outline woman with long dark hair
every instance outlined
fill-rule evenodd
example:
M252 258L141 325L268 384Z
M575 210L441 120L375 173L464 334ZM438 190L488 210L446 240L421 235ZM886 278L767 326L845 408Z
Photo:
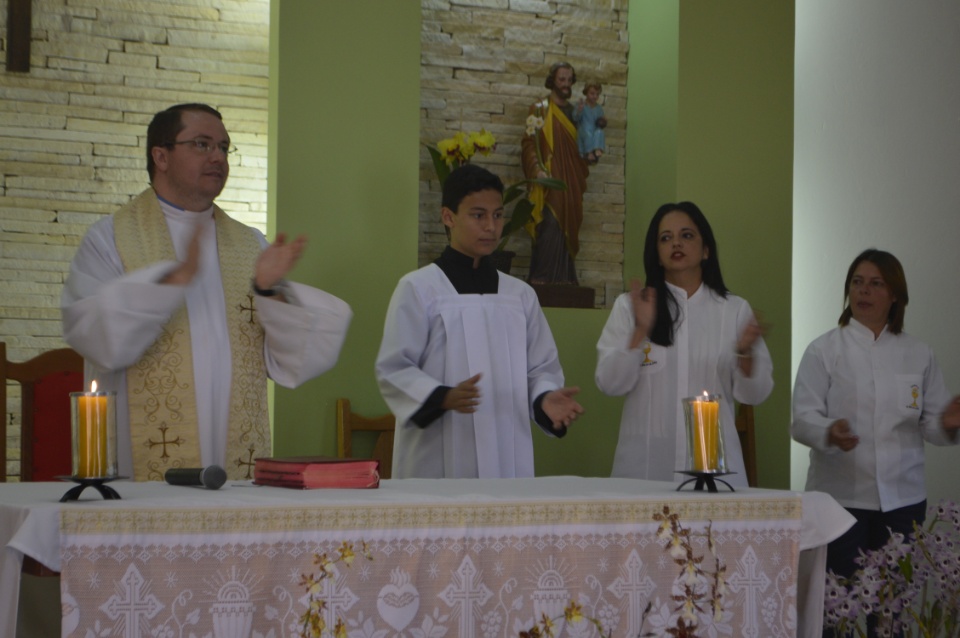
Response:
M748 483L734 421L733 401L754 404L764 401L772 390L772 363L759 326L747 301L728 292L721 273L716 242L711 228L700 209L691 202L663 204L652 218L646 237L644 253L646 288L634 279L630 291L618 297L598 343L598 360L595 378L600 391L613 396L626 395L612 475L668 481L684 478L676 471L686 469L686 438L681 399L706 393L721 395L721 414L727 469L735 474L725 478L730 484L744 486Z

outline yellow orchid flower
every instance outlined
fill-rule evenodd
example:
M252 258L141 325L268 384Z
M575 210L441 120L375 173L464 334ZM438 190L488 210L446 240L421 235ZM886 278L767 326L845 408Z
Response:
M443 157L445 162L449 165L453 165L455 163L459 163L460 159L460 140L458 136L442 140L437 144L437 148Z
M459 148L458 152L459 156L460 164L468 163L470 159L475 153L475 149L468 135L462 132L458 132L455 137L458 141Z
M475 153L487 155L496 148L496 140L492 133L482 129L471 133L458 132L452 137L444 139L437 143L437 148L446 164L451 167L458 166L469 163Z
M479 130L481 131L469 133L469 142L476 152L487 155L495 149L496 145L496 141L493 135L484 129Z

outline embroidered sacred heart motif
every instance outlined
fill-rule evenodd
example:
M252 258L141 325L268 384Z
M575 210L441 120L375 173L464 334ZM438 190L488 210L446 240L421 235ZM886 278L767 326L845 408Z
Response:
M399 633L414 620L419 608L419 593L410 581L410 575L399 568L395 568L391 573L391 582L383 587L378 594L377 609L382 618Z

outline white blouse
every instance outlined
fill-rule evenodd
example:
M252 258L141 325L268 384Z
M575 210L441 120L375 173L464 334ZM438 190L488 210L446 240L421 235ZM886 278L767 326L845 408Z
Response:
M747 377L739 369L735 352L737 339L753 316L749 303L731 293L724 299L703 284L689 299L684 290L668 284L678 302L679 311L673 346L665 347L648 342L636 349L628 349L635 321L629 292L618 297L597 345L598 357L595 379L600 391L613 396L626 395L612 476L676 482L687 477L675 472L686 468L686 437L681 399L706 393L721 395L721 420L727 469L736 473L723 479L736 486L747 486L747 480L734 417L734 401L755 405L766 399L773 389L772 364L768 350L762 338L753 345L753 376Z
M955 443L942 427L940 417L951 399L932 351L927 345L905 333L894 335L885 328L876 339L870 329L851 318L848 326L836 328L814 340L807 348L798 369L793 398L792 438L811 448L806 489L830 493L842 506L861 509L888 511L921 502L926 496L924 476L924 440L937 445L950 445ZM827 432L832 422L842 418L848 421L860 441L854 449L846 452L827 444Z

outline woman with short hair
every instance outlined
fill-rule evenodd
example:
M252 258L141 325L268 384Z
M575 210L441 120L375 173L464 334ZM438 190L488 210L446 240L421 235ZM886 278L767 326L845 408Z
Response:
M810 343L799 365L794 390L791 436L811 449L806 489L829 493L858 520L848 532L828 545L827 569L848 578L856 571L859 552L882 547L892 532L911 534L915 523L921 524L925 519L924 441L937 445L955 445L960 424L960 396L951 399L931 348L903 331L905 311L909 298L903 267L892 253L870 248L857 256L849 267L844 285L844 308L837 327Z

